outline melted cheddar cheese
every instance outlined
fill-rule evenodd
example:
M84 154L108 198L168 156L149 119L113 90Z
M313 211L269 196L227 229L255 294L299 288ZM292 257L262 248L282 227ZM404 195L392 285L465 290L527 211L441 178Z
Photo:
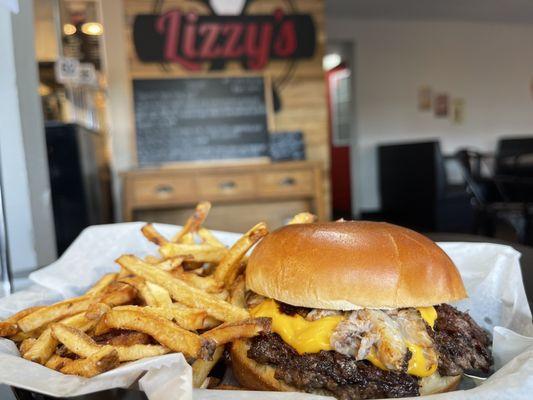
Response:
M316 353L322 350L331 350L330 338L337 325L345 318L341 316L329 316L313 321L309 321L297 314L291 316L280 312L277 303L269 298L251 310L252 317L267 317L272 319L272 331L278 334L283 340L300 354L309 353ZM415 376L424 377L432 375L437 368L437 364L430 364L424 356L423 348L410 342L404 342L412 354L408 364L408 373ZM432 329L438 314L433 307L417 308L423 318ZM374 348L372 348L366 359L379 368L386 370L386 368L377 356Z
M343 318L342 316L330 316L314 321L308 321L298 314L292 316L284 314L280 312L276 303L272 300L266 300L251 310L251 315L255 317L268 317L272 319L272 331L276 333L288 344L296 350L299 354L310 353L315 353L324 350L331 350L330 337L332 333L338 324Z
M436 370L439 364L435 363L429 363L425 356L424 357L424 352L422 347L406 341L406 345L412 354L412 355L408 363L407 373L413 375L420 377L426 377L432 375Z
M434 328L435 321L437 318L437 313L434 307L430 306L431 307L418 307L417 309L421 315L421 316L432 329Z

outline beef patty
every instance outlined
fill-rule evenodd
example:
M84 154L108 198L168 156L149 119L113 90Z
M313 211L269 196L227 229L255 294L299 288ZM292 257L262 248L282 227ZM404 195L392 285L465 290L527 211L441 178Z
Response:
M480 327L476 323L467 313L462 312L447 304L443 304L436 307L438 317L435 322L434 329L428 327L427 330L435 345L439 356L439 363L438 370L441 375L446 376L458 375L467 370L480 370L484 372L488 372L493 361L490 349L491 341L489 335Z
M288 345L275 333L253 337L247 356L260 364L269 364L276 367L275 377L293 386L305 391L324 390L343 400L355 399L405 397L419 395L419 382L417 378L400 371L384 371L365 360L358 361L353 358L334 351L322 351L318 353L299 355L292 347ZM490 339L487 333L475 323L470 316L444 303L436 308L438 317L433 330L428 326L428 332L435 344L439 357L439 372L443 377L461 374L465 370L478 369L487 372L492 364L492 357L490 351ZM280 311L290 315L299 314L305 316L310 309L280 304Z
M419 386L417 378L402 372L385 371L376 367L366 360L357 361L353 358L334 351L321 351L317 353L300 355L291 347L284 342L276 333L255 336L251 341L248 357L262 364L270 364L276 367L275 377L282 380L288 384L305 391L324 390L331 393L341 400L393 397L403 397L419 395Z

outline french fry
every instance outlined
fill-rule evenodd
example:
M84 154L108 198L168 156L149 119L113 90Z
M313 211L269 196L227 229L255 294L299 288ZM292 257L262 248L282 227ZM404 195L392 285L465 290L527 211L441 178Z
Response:
M107 304L101 303L93 303L88 309L85 314L85 317L90 320L100 320L102 316L106 313L111 309Z
M82 296L75 298L62 301L46 307L41 308L31 313L18 321L19 328L24 332L35 330L47 324L58 320L87 310L87 309L95 300L89 296Z
M215 264L211 263L205 263L200 267L192 269L190 268L186 268L186 264L184 262L184 270L186 270L199 276L207 276L212 275L215 269Z
M288 223L288 225L297 224L304 224L316 222L317 218L316 216L310 213L306 212L302 212L297 214L291 218L291 219Z
M164 346L158 345L148 345L136 344L138 345L124 346L113 346L117 351L119 358L120 362L132 361L148 357L163 355L168 353L172 350Z
M61 343L69 350L80 357L87 358L102 348L91 338L83 332L75 328L59 323L52 323L51 328L52 336Z
M197 231L206 218L211 208L211 203L207 201L202 202L198 203L193 214L188 219L180 232L179 232L170 240L173 242L178 243L184 235L188 233Z
M256 318L243 321L228 323L223 324L200 335L215 342L219 346L239 339L252 337L257 335L262 332L270 332L271 326L271 320L268 318Z
M224 351L224 346L218 346L213 355L213 359L208 361L199 359L194 361L192 365L193 387L200 388L201 386L208 376L213 367L215 366L222 356Z
M162 235L157 231L151 223L148 223L141 228L141 231L146 238L147 239L151 242L159 246L163 245L163 244L168 242L168 240Z
M104 335L98 336L93 336L93 338L97 343L101 345L124 346L131 346L139 344L148 344L152 343L151 337L145 333L133 331L115 331Z
M210 316L209 316L204 320L203 324L202 329L211 329L222 324L222 322Z
M41 364L45 364L53 354L56 349L58 342L52 334L51 328L46 328L27 352L23 355L25 359L36 362ZM82 331L86 331L94 327L98 321L86 318L84 313L81 313L65 319L61 321L62 324L68 326L76 328Z
M146 305L151 306L156 306L158 305L157 301L152 292L148 288L144 279L137 277L129 277L127 278L123 278L119 281L127 284L133 286L137 290L139 297L143 300Z
M127 277L131 275L128 271L123 268L121 268L119 273L117 279L119 279Z
M160 286L152 282L146 281L146 285L148 289L152 294L156 304L159 307L170 307L172 304L172 300L167 290Z
M72 359L60 356L54 353L46 363L45 366L49 368L54 370L59 371L65 366L73 361Z
M234 244L224 258L221 260L214 273L214 278L218 281L223 283L227 286L230 285L239 273L240 261L247 252L256 242L267 234L268 230L264 222L261 222L253 227Z
M10 317L3 321L0 321L0 337L12 336L18 333L20 329L19 328L17 322L21 319L34 312L40 309L44 308L44 306L37 306L33 307L30 307L22 310L14 314Z
M210 276L201 277L191 272L184 271L182 267L178 267L172 270L172 275L178 278L199 289L201 289L209 293L219 293L223 290L223 285Z
M172 257L156 263L151 263L155 266L161 269L166 271L170 271L178 267L180 267L184 260L184 258L182 257Z
M173 318L172 311L168 308L157 307L147 306L142 306L142 307L134 305L125 305L121 306L117 306L112 310L119 311L126 311L145 312L150 313L163 318L172 322Z
M0 337L6 337L15 335L19 330L18 326L16 322L2 321L0 323Z
M136 298L137 294L137 290L130 285L124 283L118 282L113 282L108 288L105 293L98 297L94 299L93 303L101 303L106 304L111 307L128 303L132 301Z
M195 240L192 232L188 232L180 238L179 243L188 244L195 244Z
M171 315L174 321L183 328L189 330L193 330L204 329L205 323L207 317L207 313L205 311L197 309L177 307L173 304L170 308Z
M32 338L27 338L20 344L19 351L21 355L24 355L33 345L36 341L38 339Z
M244 275L240 275L233 283L230 289L230 300L229 298L230 303L238 307L242 308L246 308L245 293L246 292Z
M110 332L111 331L111 327L110 327L105 323L105 319L101 318L96 324L93 329L92 331L92 335L95 336L99 336L104 335Z
M103 346L99 351L84 359L73 360L72 362L68 363L60 369L60 372L67 374L77 375L89 378L117 367L119 363L119 359L117 351L111 346Z
M43 330L45 329L41 328L36 330L28 332L22 332L20 331L15 334L16 335L10 336L9 335L9 339L17 343L19 343L29 338L37 338L41 335Z
M86 293L86 295L93 296L98 295L105 291L111 283L112 283L117 279L118 275L117 273L112 273L104 275L91 289L89 289Z
M217 263L221 261L228 252L226 248L204 244L192 244L170 243L164 243L159 249L160 254L165 258L178 257L184 258L186 260L200 262L213 262Z
M114 310L120 311L124 310L141 311L149 312L171 321L175 321L179 326L187 330L192 331L200 329L204 329L207 313L203 310L184 307L174 304L169 307L140 307L131 305L129 306L123 306L115 307Z
M131 310L118 310L114 309L107 313L104 317L106 324L111 327L118 329L130 329L145 333L151 336L157 341L168 348L177 352L181 352L190 357L205 359L209 359L213 354L215 347L212 341L201 337L180 327L172 322L153 313L147 312L141 309L137 311Z
M235 321L249 318L249 314L246 310L239 308L202 291L172 276L169 272L163 271L146 263L134 256L128 255L123 255L116 261L122 266L138 276L140 276L149 281L157 284L165 288L173 299L186 305L191 307L202 308L210 315L222 321Z
M145 261L146 262L150 264L155 264L153 265L160 263L164 261L166 261L162 259L162 258L150 255L146 255L144 259Z
M95 297L86 295L56 303L52 305L40 308L24 317L17 322L20 329L24 332L32 331L50 323L85 311L94 303L99 302L107 304L111 306L127 303L135 298L136 292L133 288L125 284L118 284L112 283L106 290L113 289L108 292Z
M59 323L54 323L51 327L54 337L60 342L69 350L80 357L87 358L98 352L103 346L99 345L90 337L81 331L76 329ZM157 345L134 344L132 345L127 345L111 346L117 351L120 362L131 361L142 358L166 354L171 350L163 346Z
M225 247L224 244L217 239L210 230L207 229L202 227L198 230L198 234L202 241L212 246L219 247Z

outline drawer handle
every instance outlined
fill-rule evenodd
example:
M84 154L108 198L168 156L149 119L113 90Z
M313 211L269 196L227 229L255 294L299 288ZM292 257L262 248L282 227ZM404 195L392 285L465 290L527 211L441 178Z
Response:
M225 181L220 183L219 182L218 188L224 191L235 189L237 185L236 182L232 181Z
M162 196L167 196L174 192L174 188L172 186L168 185L158 185L155 190L157 195Z
M286 177L280 181L279 184L280 186L289 187L294 186L296 183L296 179L292 177Z

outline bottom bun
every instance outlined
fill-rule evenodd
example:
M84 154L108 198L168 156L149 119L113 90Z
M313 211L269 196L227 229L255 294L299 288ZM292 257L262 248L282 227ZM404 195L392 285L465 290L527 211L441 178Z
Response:
M247 356L249 345L248 341L243 340L239 340L232 343L231 356L233 373L239 383L245 388L254 390L275 391L291 391L296 392L301 390L275 378L275 368L271 366L258 363ZM442 377L437 372L429 377L422 378L420 385L420 395L427 395L451 391L457 388L461 379L461 375L455 376ZM314 394L331 395L329 391L313 390Z

